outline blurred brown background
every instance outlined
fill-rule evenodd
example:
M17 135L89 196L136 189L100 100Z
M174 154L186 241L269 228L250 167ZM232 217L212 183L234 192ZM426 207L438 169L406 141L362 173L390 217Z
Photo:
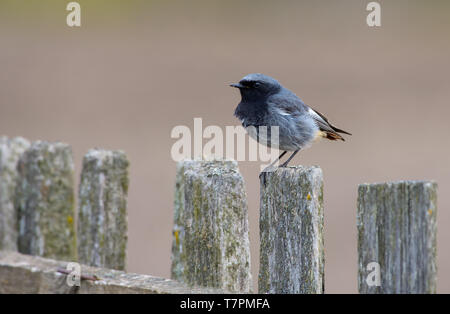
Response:
M69 28L66 24L66 1L18 1L0 0L0 135L23 136L33 140L63 141L72 144L79 177L82 156L92 147L124 150L131 160L129 202L129 236L128 271L169 277L175 164L169 155L174 140L170 138L170 130L177 125L193 126L193 117L203 117L203 125L239 125L232 112L241 97L227 85L248 73L259 72L273 76L311 105L327 115L336 125L355 134L344 143L322 142L297 156L292 164L321 165L325 179L325 200L326 292L357 292L356 217L356 192L358 183L408 179L433 179L439 183L438 236L438 292L450 292L450 254L447 248L450 237L450 164L449 126L450 102L450 1L381 1L382 27L374 29L366 25L366 1L80 1L82 12L82 28ZM242 162L240 168L246 180L249 203L253 274L256 288L259 253L258 211L259 207L258 163Z

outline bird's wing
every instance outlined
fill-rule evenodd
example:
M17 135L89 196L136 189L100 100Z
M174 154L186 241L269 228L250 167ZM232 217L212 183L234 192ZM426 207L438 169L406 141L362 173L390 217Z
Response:
M277 95L273 96L268 101L273 104L273 107L277 110L279 114L288 116L288 115L292 116L296 116L301 115L307 113L308 108L296 95L286 89L284 92Z
M337 133L342 133L346 134L351 135L350 133L333 126L324 115L308 106L299 98L295 94L288 90L284 88L283 92L271 98L270 101L274 104L280 115L289 115L293 116L306 114L311 116L314 120L319 128L319 130L323 132L323 137L332 140L340 140L345 141L343 137Z
M317 111L309 107L308 108L308 114L313 117L314 120L318 126L320 131L324 132L324 137L325 137L331 140L340 140L345 141L343 137L339 134L337 133L342 133L346 134L351 135L349 132L345 131L333 126L324 115Z

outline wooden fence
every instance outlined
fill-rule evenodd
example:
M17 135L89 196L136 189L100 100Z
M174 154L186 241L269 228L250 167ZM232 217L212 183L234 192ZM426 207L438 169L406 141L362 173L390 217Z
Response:
M127 233L126 199L128 186L128 162L124 153L94 149L88 152L84 158L78 197L78 216L77 233L75 229L74 168L71 148L68 144L58 143L39 142L30 143L22 138L10 139L3 137L0 141L0 236L0 250L17 250L21 253L69 261L77 261L90 265L121 270L125 268Z
M298 167L282 168L260 175L260 266L257 289L253 287L250 269L250 246L247 203L244 182L235 161L183 161L178 164L176 177L171 274L173 280L160 292L169 293L189 292L202 293L214 292L307 293L324 293L324 219L322 170L318 167ZM73 292L60 286L61 271L48 269L48 265L63 263L49 259L81 262L90 271L92 280L98 274L109 279L103 288L94 289L92 285L82 291L95 293L116 292L117 278L127 277L128 292L158 292L152 280L107 269L124 270L126 266L127 222L126 202L128 186L128 162L124 153L94 149L88 152L84 159L78 195L78 210L75 212L74 170L71 149L67 144L42 142L31 143L21 138L11 139L0 137L0 251L0 292L43 292L40 286L31 291L11 278L29 273L34 262L47 281L55 282L52 292ZM358 251L358 287L360 293L436 293L436 202L437 186L434 182L405 181L392 183L359 185L357 211ZM12 252L16 250L23 254L40 256L48 259L36 259Z

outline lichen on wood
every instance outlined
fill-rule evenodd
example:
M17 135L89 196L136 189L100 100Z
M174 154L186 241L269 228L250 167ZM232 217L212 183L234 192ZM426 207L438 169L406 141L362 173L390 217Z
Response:
M127 235L127 213L128 173L129 163L124 152L93 149L86 154L83 160L83 165L79 190L78 223L78 253L80 262L93 266L104 267L121 270L125 269L126 263Z
M171 272L172 278L193 285L220 288L236 292L251 292L250 253L249 243L248 212L244 182L235 161L187 161L178 162L175 193L175 205L172 252L172 265Z
M272 172L263 172L260 177L260 258L259 283L259 293L290 293L313 294L324 292L324 279L323 210L323 185L322 170L318 167L300 167L279 168Z
M26 139L19 137L10 139L2 135L0 138L0 250L9 250L16 251L17 249L18 234L17 225L17 216L14 207L14 198L18 175L17 166L19 160L21 156L30 144Z
M51 143L38 141L33 143L23 154L19 160L18 169L19 174L15 197L15 206L18 216L19 228L18 250L23 253L64 260L76 260L76 243L74 223L74 167L71 146L61 143Z
M402 181L398 182L360 185L358 191L357 219L358 237L358 285L360 293L436 293L436 238L437 184L433 182L423 181ZM380 285L368 284L367 280L372 271L366 268L373 262L379 263L380 269Z
M72 270L65 261L55 260L34 256L24 255L16 252L0 251L0 294L37 294L155 294L221 294L229 292L219 289L194 287L169 279L140 274L126 273L122 271L84 265L80 265L80 286L68 284L68 279L74 279L73 275L68 275Z

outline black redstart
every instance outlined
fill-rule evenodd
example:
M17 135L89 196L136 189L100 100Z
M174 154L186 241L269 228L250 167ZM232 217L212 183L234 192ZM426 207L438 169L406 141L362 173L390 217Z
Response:
M263 74L256 73L250 74L241 79L239 83L229 85L239 89L241 94L241 100L236 109L234 115L241 120L243 127L246 128L250 136L268 146L275 146L284 152L279 156L278 161L289 151L293 151L290 157L280 167L286 167L293 157L297 154L299 150L309 147L315 139L322 138L326 138L330 140L340 140L344 141L344 139L339 133L351 134L335 127L322 114L308 106L292 92L284 87L276 80ZM271 145L269 133L272 126L278 126L279 130L279 141L278 145ZM259 130L259 126L267 126L267 133L262 142L259 133L249 130Z

